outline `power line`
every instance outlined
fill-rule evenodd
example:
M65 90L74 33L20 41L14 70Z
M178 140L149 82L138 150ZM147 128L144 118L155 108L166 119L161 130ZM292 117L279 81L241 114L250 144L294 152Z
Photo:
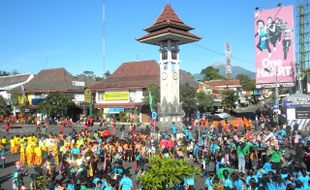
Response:
M227 56L223 53L219 52L215 50L213 50L200 44L194 43L196 44L192 44L200 48L208 51L221 56L225 57ZM253 62L245 59L241 58L231 55L231 59L232 58L241 62L246 63L254 64Z

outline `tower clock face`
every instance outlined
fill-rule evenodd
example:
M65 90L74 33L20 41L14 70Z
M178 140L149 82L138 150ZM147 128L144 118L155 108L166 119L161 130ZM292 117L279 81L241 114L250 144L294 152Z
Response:
M167 75L166 72L163 72L162 75L162 79L165 80L167 79Z
M178 77L177 72L174 72L173 75L173 79L176 80L177 80Z

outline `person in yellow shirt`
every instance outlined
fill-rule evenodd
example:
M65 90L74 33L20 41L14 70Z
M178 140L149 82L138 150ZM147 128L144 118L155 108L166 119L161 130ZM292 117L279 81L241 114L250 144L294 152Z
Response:
M5 147L7 142L6 136L4 136L3 138L2 136L1 143L4 148Z
M20 164L23 166L25 163L25 158L26 160L25 156L26 158L25 151L26 147L25 143L22 143L20 147Z
M34 164L34 160L35 156L33 143L32 142L28 142L27 146L26 147L26 151L27 163L30 167L31 166Z
M19 152L20 151L21 139L21 138L18 134L15 139L15 145L16 149L15 153Z
M15 135L14 137L10 139L10 150L11 154L14 154L15 152L15 140L14 139Z
M39 146L35 146L37 147L34 147L35 158L34 159L34 165L39 166L41 165L42 161L42 152L40 147Z
M58 146L54 146L52 149L53 155L54 153L55 160L55 164L58 165L59 163L59 155Z
M31 150L30 141L27 141L27 144L25 150L26 161L28 165L31 165L31 156L32 158L31 154Z

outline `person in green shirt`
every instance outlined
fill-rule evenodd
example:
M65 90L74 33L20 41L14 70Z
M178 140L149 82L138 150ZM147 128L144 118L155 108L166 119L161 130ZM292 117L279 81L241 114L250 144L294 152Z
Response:
M283 162L284 164L285 161L283 157L283 151L281 151L278 145L273 146L275 147L269 147L268 152L267 150L267 155L270 155L271 156L272 168L273 169L277 171L281 168L281 162Z
M238 163L238 170L244 173L245 173L245 155L244 148L244 144L240 143L237 147L237 151Z
M43 136L46 136L47 132L46 126L44 124L41 131L41 132Z

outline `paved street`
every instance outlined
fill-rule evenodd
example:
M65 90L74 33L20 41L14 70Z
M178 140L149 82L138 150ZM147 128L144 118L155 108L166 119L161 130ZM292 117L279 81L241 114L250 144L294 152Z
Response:
M1 189L8 190L12 189L12 183L11 176L12 178L12 173L15 169L15 162L19 160L19 154L11 155L9 151L7 151L6 154L6 166L4 169L0 168L0 179ZM36 133L36 128L33 126L26 126L20 129L11 129L9 135L8 133L7 137L11 137L18 134L21 135L31 134ZM197 176L196 181L197 188L202 188L204 183L205 178L203 178L199 176ZM135 179L136 176L134 175L133 168L133 163L126 162L125 164L125 168L131 168L132 179ZM49 132L55 133L59 133L59 129L55 126L51 126ZM31 181L30 180L30 176L29 178L28 176L24 178L24 181L27 186L28 187ZM3 129L1 125L0 126L0 137L1 137L6 133ZM65 128L64 133L64 134L68 134L73 129L69 128ZM96 125L92 128L90 128L91 131L99 129L99 125ZM82 127L82 126L78 126L74 128L81 131ZM129 127L125 128L125 134L127 134L127 130L128 128ZM188 163L193 163L192 160L187 160L190 162ZM30 170L30 174L32 172L31 168ZM121 134L117 132L118 136L119 135Z

